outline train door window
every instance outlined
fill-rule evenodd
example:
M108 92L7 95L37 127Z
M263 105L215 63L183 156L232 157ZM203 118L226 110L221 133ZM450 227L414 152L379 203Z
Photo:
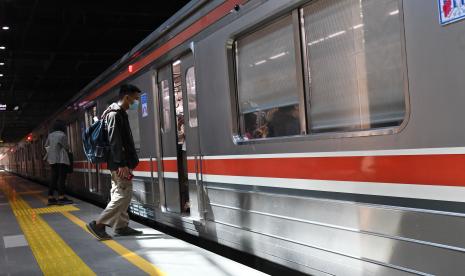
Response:
M28 144L27 147L27 160L30 161L32 160L32 144Z
M310 104L309 113L310 129L312 133L361 130L400 125L405 117L406 109L404 89L404 71L401 42L402 32L401 19L398 0L332 0L326 1L318 0L302 8L302 17L305 31L307 66L309 72Z
M235 45L236 55L237 87L240 118L241 132L244 139L251 139L297 135L305 133L304 93L302 85L302 72L300 64L300 51L295 51L299 44L295 30L294 15L288 15L259 30L237 39Z
M67 134L68 144L70 148L70 151L73 152L75 151L75 147L74 142L75 138L75 134L72 127L73 124L69 124L67 127Z
M192 127L198 127L197 112L196 92L195 71L193 66L189 68L188 67L185 78L186 80L186 88L188 100L188 106L189 126Z
M88 190L93 193L98 193L100 192L98 188L99 171L99 167L96 165L92 164L88 162L87 164L88 168L87 176L86 177L89 184L88 185ZM97 112L97 107L98 106L94 105L86 109L85 114L85 122L86 128L90 127L94 122L98 121Z
M169 132L170 130L170 95L169 84L168 80L164 80L160 82L161 88L161 93L162 99L161 103L162 107L163 120L161 121L162 125L163 126L161 126L164 132Z
M173 78L173 85L175 105L176 124L176 128L178 136L178 144L184 144L184 115L183 104L182 89L181 66L181 61L179 60L174 62L172 66Z
M86 110L85 115L85 120L86 128L90 127L94 122L98 121L97 112L97 106L95 105Z

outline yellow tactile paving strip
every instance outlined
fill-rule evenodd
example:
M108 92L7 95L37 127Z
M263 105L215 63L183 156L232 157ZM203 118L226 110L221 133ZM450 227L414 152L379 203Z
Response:
M2 180L0 188L8 198L11 207L37 261L44 275L96 275L84 262L61 238L27 203L12 189ZM42 209L49 209L47 208L39 208Z
M14 214L17 216L23 215L40 214L53 213L57 213L73 211L77 211L80 210L76 207L71 205L66 205L64 206L55 206L40 208L31 208L27 209L13 210Z
M104 244L121 256L134 265L143 271L150 275L162 276L166 276L166 274L153 264L138 255L125 247L119 243L113 240L102 241L103 245ZM76 216L72 214L67 211L62 210L61 213L71 221L80 227L91 235L87 229L85 225L86 223ZM44 203L47 203L47 199L39 194L34 195ZM56 208L67 207L65 206L61 206ZM43 209L51 209L50 208L40 208ZM33 210L38 210L37 208Z
M87 232L85 222L69 212L80 210L73 205L57 206L53 206L41 208L31 208L19 195L33 195L46 204L48 199L42 196L42 191L28 191L24 185L20 184L21 187L27 191L17 192L7 184L3 180L0 184L0 188L8 197L14 213L26 237L41 268L45 275L95 275L95 273L89 268L45 221L37 215L48 213L60 213ZM113 240L109 240L101 242L121 256L140 269L150 275L163 276L167 275L153 264L125 247L119 243ZM74 267L78 265L83 265L87 267L88 271L78 270ZM51 250L58 251L55 249L59 247L58 257L50 254ZM63 252L63 243L71 252ZM39 245L34 250L33 245L34 242ZM50 235L49 231L53 232L55 236ZM63 262L61 264L55 263L57 261ZM62 268L57 268L58 264ZM29 241L30 237L33 242ZM36 251L40 256L36 255ZM48 269L45 272L44 268ZM59 270L64 268L66 270ZM80 262L75 259L76 257Z
M137 267L150 275L164 276L167 275L154 265L130 250L113 240L107 240L101 242L103 243L124 258ZM68 212L61 213L70 220L79 226L84 230L88 232L85 226L85 222L80 219L74 215Z

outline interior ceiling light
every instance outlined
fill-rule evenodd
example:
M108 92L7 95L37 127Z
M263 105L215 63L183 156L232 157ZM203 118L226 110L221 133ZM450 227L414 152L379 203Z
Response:
M19 110L19 106L15 106L14 109L15 111Z
M0 46L1 51L2 50L5 50L7 48L4 46Z
M3 77L3 74L0 74L0 77Z
M5 30L9 30L9 27L7 26L3 26L2 29Z
M6 63L0 62L0 66L4 66L5 64Z

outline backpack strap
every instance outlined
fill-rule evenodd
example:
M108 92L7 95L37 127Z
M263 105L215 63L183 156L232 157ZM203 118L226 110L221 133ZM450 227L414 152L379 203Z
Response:
M110 113L113 112L118 112L121 110L115 109L106 109L101 116L101 119L104 120L105 120L106 116Z

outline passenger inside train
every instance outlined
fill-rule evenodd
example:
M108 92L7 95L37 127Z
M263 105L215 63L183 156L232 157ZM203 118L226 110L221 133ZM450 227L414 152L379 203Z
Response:
M245 131L243 137L245 140L273 137L291 136L300 134L300 127L299 110L298 105L289 105L270 109L264 111L259 111L244 114L244 127Z

